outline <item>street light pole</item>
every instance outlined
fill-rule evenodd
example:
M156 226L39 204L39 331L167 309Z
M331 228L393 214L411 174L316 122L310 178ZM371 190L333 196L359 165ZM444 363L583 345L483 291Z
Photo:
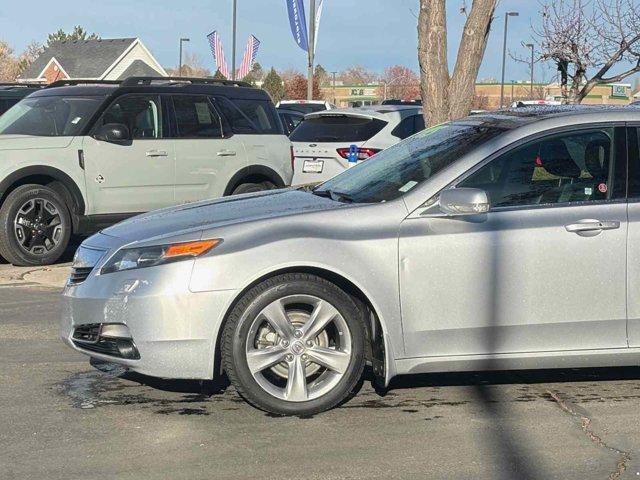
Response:
M506 55L507 34L508 26L508 16L518 16L520 13L513 11L511 12L505 12L504 30L503 47L502 69L501 82L500 105L501 109L504 105L504 85L505 77Z
M316 4L315 0L310 0L309 31L308 57L309 61L308 66L307 97L308 101L313 99L313 83L314 65L315 43L315 28Z
M236 42L237 20L237 0L233 0L232 15L232 65L231 80L236 80Z
M531 56L530 71L531 75L530 82L530 99L533 100L534 98L534 88L533 84L534 80L534 45L532 44L525 44L525 48L526 47L531 49Z
M183 44L184 42L188 42L191 40L188 38L180 38L179 41L179 76L182 76L182 68L183 48Z
M336 105L336 76L337 72L335 71L332 72L333 82L333 104Z

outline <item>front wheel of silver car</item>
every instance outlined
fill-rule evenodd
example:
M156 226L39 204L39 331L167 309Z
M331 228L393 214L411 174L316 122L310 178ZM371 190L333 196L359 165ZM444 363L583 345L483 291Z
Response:
M222 353L225 370L236 390L251 404L274 414L306 416L315 414L336 406L351 396L362 374L364 363L365 329L361 314L350 297L335 285L317 276L305 274L286 274L269 279L253 288L243 296L231 313L223 333Z

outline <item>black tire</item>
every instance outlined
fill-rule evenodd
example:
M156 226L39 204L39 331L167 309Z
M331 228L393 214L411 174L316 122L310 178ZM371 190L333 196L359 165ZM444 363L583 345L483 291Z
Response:
M252 405L262 410L279 415L310 416L330 409L344 402L355 395L357 386L363 374L365 346L365 326L363 318L350 296L331 282L311 274L294 273L280 275L266 280L249 290L239 301L233 309L224 328L222 338L222 358L224 369L232 384L240 395ZM247 364L245 348L248 334L254 319L265 307L275 300L291 295L312 295L330 303L340 314L347 324L351 338L351 356L348 366L338 383L330 390L319 397L305 401L293 402L278 398L270 394L261 387L252 374Z
M252 193L274 189L277 187L274 184L268 181L257 183L242 183L233 190L232 195L235 195L248 193Z
M45 186L29 184L18 187L8 195L0 208L0 255L13 265L23 266L49 265L56 262L66 250L72 231L72 223L68 207L62 197L54 190ZM55 241L51 243L50 248L44 245L41 252L27 251L21 244L16 234L14 221L20 209L28 202L37 199L43 199L47 202L49 207L53 206L59 219L60 230L57 235Z

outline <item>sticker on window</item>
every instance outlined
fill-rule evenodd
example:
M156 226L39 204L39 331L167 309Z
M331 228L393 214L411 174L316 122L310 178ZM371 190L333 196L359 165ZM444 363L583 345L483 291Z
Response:
M401 192L406 193L418 184L418 182L414 181L410 181L408 182L398 189Z
M589 187L585 187L584 192L585 195L589 196L593 194L593 188Z
M210 125L212 122L210 111L207 103L195 103L196 111L197 116L199 124Z

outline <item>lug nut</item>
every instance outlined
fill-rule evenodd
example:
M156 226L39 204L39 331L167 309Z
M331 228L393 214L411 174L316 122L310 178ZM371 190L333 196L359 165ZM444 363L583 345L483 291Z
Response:
M306 354L303 354L301 357L302 360L305 361L309 358L308 357Z
M313 347L314 345L313 341L312 340L308 340L306 343L307 347Z
M288 347L289 343L287 340L283 340L282 339L281 344L283 347Z
M297 338L301 338L303 336L303 332L300 330L295 330L294 332L294 336Z
M293 355L289 354L288 353L285 357L286 361L288 362L292 362L294 358Z

